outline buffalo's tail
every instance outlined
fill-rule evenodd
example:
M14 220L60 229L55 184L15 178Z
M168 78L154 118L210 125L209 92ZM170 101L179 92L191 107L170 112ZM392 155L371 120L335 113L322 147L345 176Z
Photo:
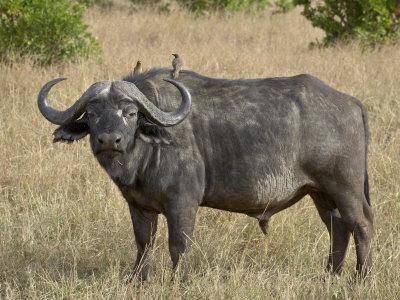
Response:
M369 192L369 188L368 167L368 162L367 164L368 158L368 152L369 136L368 115L366 108L359 102L360 103L358 103L361 109L362 113L362 117L364 126L365 142L365 163L364 184L364 193L367 203L371 206L370 196Z

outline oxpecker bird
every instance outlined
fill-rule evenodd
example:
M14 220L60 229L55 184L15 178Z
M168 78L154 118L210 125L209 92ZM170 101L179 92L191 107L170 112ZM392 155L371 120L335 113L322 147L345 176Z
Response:
M141 62L142 61L138 60L135 67L134 66L133 74L140 74L142 71L142 67Z
M183 63L181 58L180 58L178 54L171 54L175 57L172 62L173 70L173 78L178 78L179 74L180 70L181 71Z

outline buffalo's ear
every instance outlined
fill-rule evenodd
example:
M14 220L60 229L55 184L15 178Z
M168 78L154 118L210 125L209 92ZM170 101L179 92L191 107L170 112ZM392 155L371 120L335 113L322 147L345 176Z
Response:
M143 115L139 114L138 124L138 128L136 133L139 138L143 141L147 143L154 144L164 144L168 145L172 143L172 138L169 132L163 127L157 125L151 122ZM161 105L160 104L160 97L157 89L155 84L150 80L140 81L134 83L142 93L146 95L147 98L157 106Z
M80 119L64 125L62 125L55 130L53 134L54 137L53 142L72 142L81 139L87 135L88 133L89 135L89 130L88 121L86 115Z
M137 135L141 140L147 143L156 144L163 144L170 145L172 142L172 138L169 132L163 127L161 127L149 121L143 116L139 116L138 124Z

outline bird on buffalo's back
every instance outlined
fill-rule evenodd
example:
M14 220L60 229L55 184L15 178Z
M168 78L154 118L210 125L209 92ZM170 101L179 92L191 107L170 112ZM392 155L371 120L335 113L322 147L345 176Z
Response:
M180 70L181 71L183 64L182 60L179 55L180 54L171 54L175 57L172 62L173 70L173 78L178 78L179 74Z

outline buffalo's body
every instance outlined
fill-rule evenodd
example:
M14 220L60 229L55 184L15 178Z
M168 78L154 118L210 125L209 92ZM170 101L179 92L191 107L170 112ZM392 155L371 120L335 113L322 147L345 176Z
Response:
M193 99L191 110L182 123L171 127L157 127L151 132L137 134L131 146L127 146L126 154L118 159L119 164L99 161L119 187L130 207L138 249L137 267L141 276L146 277L148 268L142 266L145 259L145 249L151 245L157 223L157 214L162 213L167 217L171 257L175 267L180 255L187 249L188 237L192 234L198 206L205 206L249 215L258 219L265 233L269 217L281 210L290 206L307 194L312 197L323 221L331 234L332 242L328 266L334 271L340 271L349 239L350 233L354 233L357 249L357 267L359 271L367 271L373 218L368 196L367 155L368 133L366 112L359 101L335 90L310 75L300 75L295 77L245 80L225 80L208 78L189 71L181 71L178 81L188 89ZM141 74L128 76L123 80L131 82L152 102L163 111L173 111L180 105L181 98L177 89L162 79L172 76L170 70L158 69ZM121 132L122 128L109 125L106 132Z

